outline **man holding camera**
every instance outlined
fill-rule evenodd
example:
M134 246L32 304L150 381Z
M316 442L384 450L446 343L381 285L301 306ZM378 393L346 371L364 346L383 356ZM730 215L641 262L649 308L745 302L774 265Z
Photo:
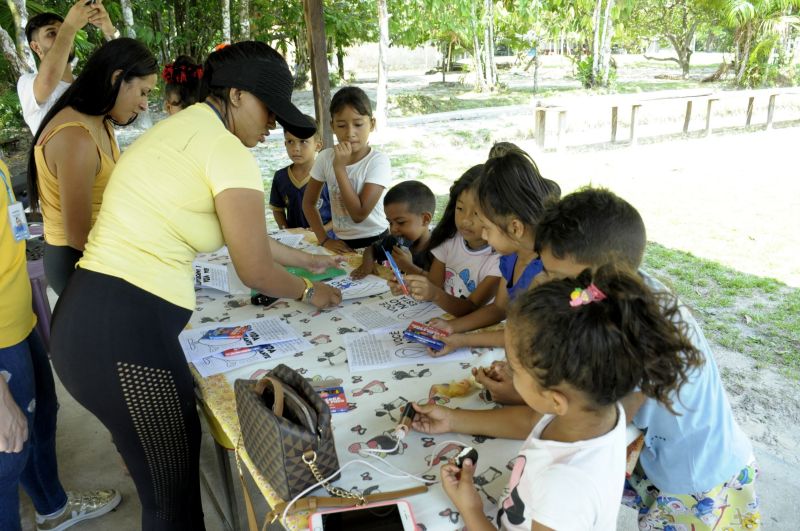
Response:
M119 32L112 23L108 14L101 0L79 0L70 9L65 17L52 13L42 13L31 18L25 28L26 37L31 49L38 57L40 61L38 72L22 75L18 81L17 88L24 119L35 136L43 119L52 106L74 80L71 64L74 57L74 40L77 32L87 24L91 24L101 29L107 40L119 37Z

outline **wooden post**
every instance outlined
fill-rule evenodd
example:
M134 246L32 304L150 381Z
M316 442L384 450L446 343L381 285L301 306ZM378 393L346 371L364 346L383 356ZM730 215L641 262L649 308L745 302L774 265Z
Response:
M746 114L746 127L749 127L751 124L752 117L754 105L754 101L755 97L754 96L750 96L748 100L748 104Z
M618 106L612 106L611 123L611 143L615 143L617 135L618 119Z
M687 101L686 108L684 123L683 128L683 134L688 134L691 118L693 102L691 99Z
M563 140L567 125L567 109L559 109L558 127L557 142L556 149L559 150L563 149Z
M633 104L632 107L631 114L630 135L629 140L631 145L635 145L637 141L638 137L638 133L636 129L637 123L637 113L642 104Z
M323 148L333 147L333 136L329 109L330 103L330 84L327 60L326 39L323 11L322 0L303 0L303 6L311 68L311 76L316 117L322 129Z
M768 130L772 128L774 115L775 102L777 94L772 94L769 99L767 116L766 129Z
M711 97L708 101L707 107L706 124L704 136L708 137L711 133L711 120L712 116L713 106L717 99Z
M537 107L536 111L535 128L535 133L536 141L538 146L543 149L545 144L546 116L546 112L545 108Z

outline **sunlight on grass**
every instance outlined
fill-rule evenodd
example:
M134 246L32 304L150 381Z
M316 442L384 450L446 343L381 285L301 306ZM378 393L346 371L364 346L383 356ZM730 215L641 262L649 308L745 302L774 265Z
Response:
M800 379L800 289L792 288L776 280L742 273L714 262L696 257L690 253L666 248L652 241L648 245L643 267L664 282L691 308L702 325L709 339L725 348L741 352L756 360L760 366L772 366L781 369L794 379Z

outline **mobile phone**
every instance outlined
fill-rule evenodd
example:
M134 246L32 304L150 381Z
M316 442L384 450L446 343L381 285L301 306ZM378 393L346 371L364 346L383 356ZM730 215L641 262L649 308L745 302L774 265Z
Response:
M407 501L391 501L319 512L311 515L309 519L309 531L315 531L416 531L416 525L410 506Z

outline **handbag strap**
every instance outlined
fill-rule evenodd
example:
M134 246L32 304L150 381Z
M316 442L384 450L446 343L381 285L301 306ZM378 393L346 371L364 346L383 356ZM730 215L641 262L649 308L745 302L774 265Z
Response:
M415 487L401 490L365 495L362 499L348 498L310 496L297 500L286 515L304 511L313 511L318 508L349 507L359 505L363 503L374 503L417 495L428 491L427 484ZM256 517L252 500L244 478L239 452L238 444L235 453L235 457L240 480L245 501L249 531L258 531L258 522ZM265 530L269 524L280 518L289 501L281 501L266 515L261 531Z
M275 378L267 376L257 382L254 389L257 395L261 396L266 389L271 386L274 393L274 401L272 409L275 415L279 417L283 417L284 405L284 394L283 383L279 380Z

